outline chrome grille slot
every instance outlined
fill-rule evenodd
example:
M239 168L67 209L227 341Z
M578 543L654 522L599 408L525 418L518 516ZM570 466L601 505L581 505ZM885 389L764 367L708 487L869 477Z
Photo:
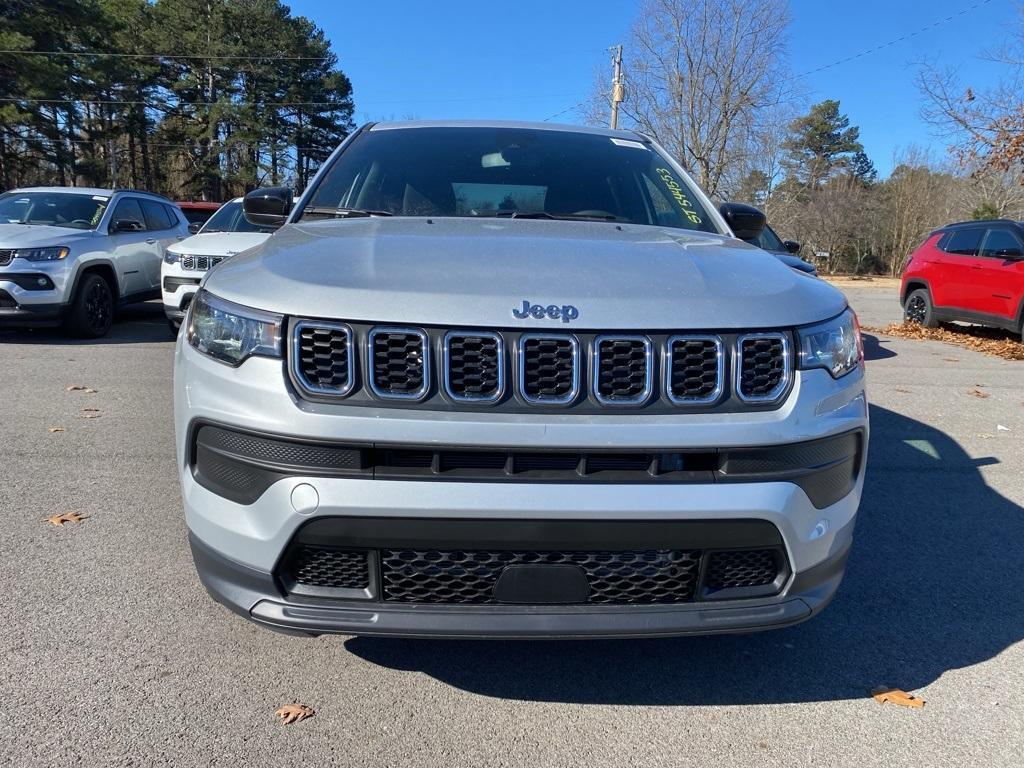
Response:
M185 255L181 257L181 265L183 269L198 271L206 271L220 263L224 257L218 256L192 255Z
M781 333L757 333L743 335L737 341L737 348L739 357L737 391L740 399L746 402L770 402L776 400L789 385L790 371L789 339Z
M523 399L532 404L566 404L575 400L579 392L579 343L573 335L547 334L525 334L520 337L519 356L519 390Z
M601 403L613 404L644 403L652 393L652 345L650 339L642 336L599 336L594 343L593 387L596 399Z
M342 396L348 394L353 388L355 381L352 331L347 325L333 322L300 320L292 327L291 360L293 374L299 387L312 394Z
M713 404L719 400L724 390L725 364L724 345L719 337L711 335L677 335L669 338L666 347L665 384L666 395L672 403L683 405Z
M498 333L450 331L445 335L443 366L446 392L452 399L462 402L493 402L501 398L504 392L504 342Z
M374 394L381 398L418 400L426 394L429 388L429 344L427 336L423 331L412 328L377 327L371 330L368 337L368 376L370 387Z

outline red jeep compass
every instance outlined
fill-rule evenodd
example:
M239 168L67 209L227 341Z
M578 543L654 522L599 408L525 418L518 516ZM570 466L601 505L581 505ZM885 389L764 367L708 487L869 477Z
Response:
M1024 223L1004 220L966 222L948 225L931 233L922 245L915 250L908 261L902 278L901 297L905 320L933 328L941 321L955 320L1002 328L1022 334L1022 311L1024 307Z

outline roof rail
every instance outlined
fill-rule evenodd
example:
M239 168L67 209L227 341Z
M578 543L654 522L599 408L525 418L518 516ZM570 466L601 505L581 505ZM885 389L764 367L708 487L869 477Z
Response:
M161 194L152 192L145 190L126 188L115 188L111 189L111 194L124 193L143 194L173 203L171 199Z
M944 230L953 227L973 225L982 226L993 224L1018 224L1017 221L1010 219L983 219L981 220L970 220L951 223L938 228L934 231Z

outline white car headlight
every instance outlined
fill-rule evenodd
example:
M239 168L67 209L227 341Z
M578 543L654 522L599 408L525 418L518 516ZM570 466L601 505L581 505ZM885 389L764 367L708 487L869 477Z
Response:
M851 309L847 309L844 313L824 323L797 329L800 369L823 368L829 371L832 376L837 379L856 369L863 360L863 349L857 317Z
M167 264L173 264L179 262L181 257L180 254L174 252L166 248L164 252L163 261Z
M187 341L196 350L214 359L232 366L237 366L253 355L280 358L283 316L236 304L217 297L204 290L199 290L191 303L187 325Z
M19 249L15 252L17 257L36 262L43 261L55 261L65 259L71 250L65 246L51 247Z

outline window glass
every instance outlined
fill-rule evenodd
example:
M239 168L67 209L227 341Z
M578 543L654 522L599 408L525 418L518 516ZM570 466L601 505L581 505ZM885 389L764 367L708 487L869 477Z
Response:
M275 231L276 227L257 225L251 223L245 218L240 200L223 204L207 221L200 231L204 233L217 232L258 232L271 233Z
M160 203L148 200L142 200L141 202L147 226L151 230L165 230L171 228L172 224L164 206Z
M980 228L971 228L953 231L948 241L944 245L943 250L951 254L968 255L976 255L981 241L984 230Z
M382 211L401 216L447 216L470 217L521 214L590 218L713 232L719 231L686 179L679 175L665 158L645 143L593 134L523 128L456 127L369 130L361 135L332 163L315 189L303 216L330 215L308 211L309 207L332 209L340 207Z
M780 252L786 251L785 247L780 239L777 235L769 226L765 226L760 235L756 238L745 241L764 250Z
M981 252L981 256L996 257L1021 253L1021 243L1013 232L1007 228L995 228L988 230Z
M138 223L138 231L146 230L145 218L137 198L124 198L117 203L112 216L111 222L122 220L130 220Z
M172 226L177 226L182 220L180 210L174 207L166 204L164 206L167 214Z
M195 208L189 208L185 209L182 209L182 212L189 223L196 223L203 224L215 213L215 210Z
M101 219L109 201L108 196L58 192L13 192L0 195L0 223L21 224L37 224L82 229L94 229Z

